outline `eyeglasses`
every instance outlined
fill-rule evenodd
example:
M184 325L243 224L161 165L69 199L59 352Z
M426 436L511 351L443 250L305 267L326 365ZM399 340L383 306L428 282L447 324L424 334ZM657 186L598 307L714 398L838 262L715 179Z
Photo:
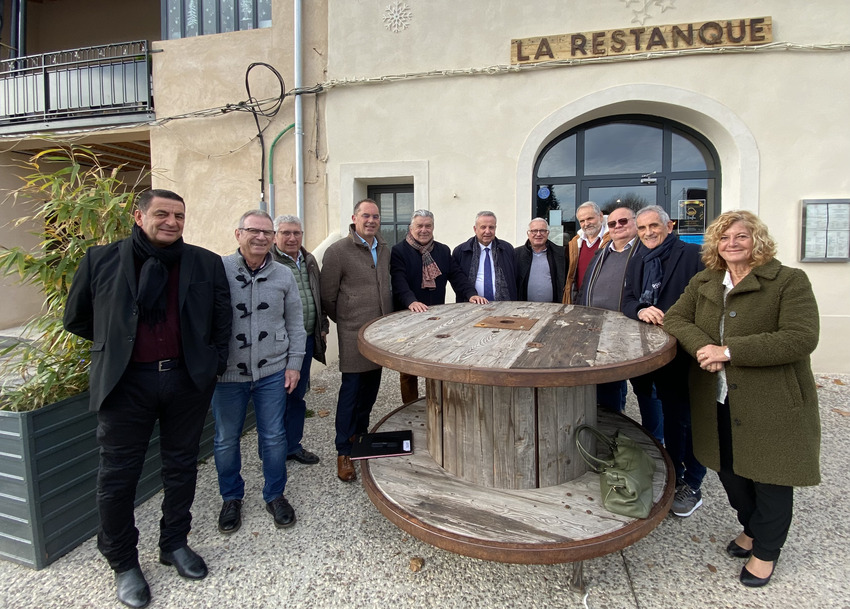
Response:
M529 229L527 232L530 234L545 234L549 233L549 229Z
M300 237L303 235L303 231L278 231L278 234L280 234L286 238L293 237Z
M607 224L608 228L611 229L618 225L623 226L627 225L630 222L631 218L620 218L615 221L608 221Z
M275 234L273 230L267 230L255 228L241 228L238 230L244 231L248 233L254 237L261 235L261 234L269 238L273 238Z

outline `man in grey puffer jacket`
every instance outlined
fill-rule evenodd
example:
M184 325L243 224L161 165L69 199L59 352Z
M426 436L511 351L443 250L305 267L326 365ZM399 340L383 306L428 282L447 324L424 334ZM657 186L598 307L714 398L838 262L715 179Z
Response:
M273 260L270 252L274 238L272 218L265 211L253 210L242 215L235 233L239 248L236 253L222 258L232 294L233 320L227 369L219 378L212 400L212 408L216 423L214 453L223 505L219 516L218 531L230 535L240 529L244 482L241 476L240 439L243 429L248 401L253 401L264 477L263 499L278 528L292 527L296 520L294 510L283 495L287 478L286 469L287 446L284 421L286 394L293 391L298 383L305 350L306 335L298 286L290 269Z

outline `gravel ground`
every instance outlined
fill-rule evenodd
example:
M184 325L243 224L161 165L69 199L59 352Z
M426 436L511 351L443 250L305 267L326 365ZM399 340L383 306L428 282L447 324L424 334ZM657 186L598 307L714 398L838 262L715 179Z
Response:
M247 490L241 530L227 538L216 531L220 503L213 460L201 464L190 545L207 560L211 575L199 582L180 579L173 568L158 564L157 541L160 496L155 496L136 510L141 564L152 589L152 607L193 609L206 607L369 608L377 609L587 607L591 608L792 607L850 607L850 570L844 543L850 535L850 511L841 506L850 475L850 375L818 375L823 426L822 485L796 491L795 517L788 543L771 584L762 590L746 590L736 581L742 562L726 557L724 547L739 528L715 474L709 471L703 489L705 505L688 519L667 518L654 532L628 549L584 563L589 595L585 598L569 590L570 565L517 565L482 561L446 552L410 537L380 515L358 482L345 484L336 479L333 420L340 373L332 366L314 375L308 405L318 414L306 421L304 445L323 459L313 467L291 462L286 495L296 510L298 521L291 529L277 530L263 506L256 434L250 431L243 440L243 471ZM115 598L111 572L91 539L41 572L0 560L0 608L96 608L121 606ZM397 374L385 369L382 389L372 418L373 422L400 404ZM409 567L413 558L423 558L423 568L415 572ZM629 415L638 414L630 394Z

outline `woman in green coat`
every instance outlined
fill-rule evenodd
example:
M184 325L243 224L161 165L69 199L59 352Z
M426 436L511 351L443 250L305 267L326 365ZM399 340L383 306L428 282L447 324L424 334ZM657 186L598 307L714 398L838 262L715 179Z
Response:
M665 314L664 327L693 358L690 381L694 453L700 462L717 472L744 531L726 547L730 556L749 559L739 574L741 583L752 588L768 584L792 521L793 487L819 484L820 425L816 389L809 356L817 345L819 332L818 308L808 278L802 270L786 267L774 258L775 244L761 220L749 211L730 211L719 216L707 230L702 255L706 269L693 277L679 301Z

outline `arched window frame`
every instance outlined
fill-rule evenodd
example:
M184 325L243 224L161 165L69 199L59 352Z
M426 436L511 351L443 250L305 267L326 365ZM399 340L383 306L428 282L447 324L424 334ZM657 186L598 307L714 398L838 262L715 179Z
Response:
M589 184L607 181L630 181L646 184L654 182L659 186L655 201L662 205L674 219L679 217L679 209L671 209L672 186L675 182L687 180L704 180L708 183L704 214L706 227L721 211L721 171L719 155L710 140L692 128L667 118L641 114L623 114L604 117L581 124L557 136L544 147L534 162L532 180L531 217L541 216L546 217L546 203L537 197L541 187L571 186L575 199L569 203L567 208L561 207L564 240L576 231L575 208L584 201L583 194L587 192ZM584 164L586 151L584 137L587 130L604 125L623 122L630 123L644 123L662 130L662 147L661 170L648 175L637 172L627 173L586 175ZM714 167L700 170L673 171L673 137L676 133L694 140L704 147ZM538 177L540 165L552 149L565 140L576 135L575 175Z

